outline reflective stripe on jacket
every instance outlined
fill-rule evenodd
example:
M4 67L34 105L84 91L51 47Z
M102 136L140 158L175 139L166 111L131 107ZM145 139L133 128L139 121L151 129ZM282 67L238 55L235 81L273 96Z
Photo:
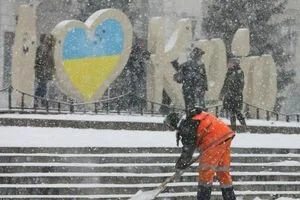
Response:
M196 146L200 149L198 150L203 151L209 148L217 145L226 140L235 136L235 134L227 124L218 118L213 115L206 112L201 112L201 113L193 117L193 119L199 121L200 123L197 129Z

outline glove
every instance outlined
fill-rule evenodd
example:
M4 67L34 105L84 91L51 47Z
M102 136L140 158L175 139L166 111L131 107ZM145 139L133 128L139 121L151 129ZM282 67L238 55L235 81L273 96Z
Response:
M175 165L175 170L183 170L187 168L193 164L192 159L192 157L186 158L180 157L177 161Z
M177 161L175 165L175 169L182 170L188 167L192 164L191 162L193 153L195 148L194 146L183 146L181 155Z
M185 169L189 166L189 162L187 162L183 159L179 159L176 163L175 168L177 170L181 170Z

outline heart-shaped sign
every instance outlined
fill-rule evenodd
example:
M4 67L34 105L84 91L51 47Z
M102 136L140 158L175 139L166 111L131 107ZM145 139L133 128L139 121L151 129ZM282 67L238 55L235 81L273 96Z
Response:
M54 53L56 69L56 79L63 92L81 101L93 100L97 100L102 97L103 93L122 71L128 59L130 53L132 42L132 26L126 15L120 11L115 9L105 9L98 11L91 15L85 23L75 20L69 20L59 23L54 29L52 33L56 37L55 51Z

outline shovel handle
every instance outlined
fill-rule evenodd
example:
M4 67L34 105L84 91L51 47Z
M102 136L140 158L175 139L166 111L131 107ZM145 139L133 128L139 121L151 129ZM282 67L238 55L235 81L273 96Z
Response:
M159 187L161 190L162 191L164 190L167 184L173 181L176 177L179 177L185 172L182 170L178 171L176 171L173 175L167 178L164 182L159 185Z
M173 175L169 177L162 183L157 187L160 189L160 193L161 192L165 189L167 184L171 182L177 177L183 176L181 175L186 171L184 170L177 170ZM201 154L198 155L198 156L194 158L189 162L187 166L189 166L193 164L195 162L200 158Z

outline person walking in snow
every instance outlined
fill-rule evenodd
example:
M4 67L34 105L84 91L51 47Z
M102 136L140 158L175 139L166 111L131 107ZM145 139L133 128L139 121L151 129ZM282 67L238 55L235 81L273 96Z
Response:
M199 159L199 163L198 172L199 172L198 185L197 200L209 200L211 196L211 193L214 176L216 174L221 187L223 199L226 200L234 200L236 199L232 182L232 178L229 171L231 161L230 154L231 142L235 135L235 132L225 123L212 114L203 111L203 108L195 108L183 116L179 113L174 112L167 115L164 122L171 130L176 130L177 146L180 140L183 146L182 149L181 154L174 167L178 170L182 170L189 167L195 149L199 150L201 155Z
M180 65L177 60L172 61L171 63L177 72L174 76L174 80L178 83L182 83L182 91L185 103L186 110L190 110L197 104L198 106L205 107L205 93L208 89L207 77L206 73L205 66L202 60L202 56L206 53L202 49L195 47L190 54L190 60Z
M36 53L34 70L35 70L36 87L35 90L35 97L45 98L46 98L47 90L47 85L50 80L52 80L52 76L54 75L54 69L55 67L53 54L55 42L55 40L54 36L50 34L48 34L41 36L40 43L40 44L37 49ZM36 98L35 101L35 105L38 106L38 99ZM45 100L42 100L42 106L45 106Z
M244 115L242 114L243 100L244 78L244 73L240 66L240 59L236 57L230 56L228 59L228 70L225 77L224 83L219 96L219 100L223 101L223 109L229 113L231 126L233 130L236 130L236 118L239 120L240 124L246 127L246 123Z

